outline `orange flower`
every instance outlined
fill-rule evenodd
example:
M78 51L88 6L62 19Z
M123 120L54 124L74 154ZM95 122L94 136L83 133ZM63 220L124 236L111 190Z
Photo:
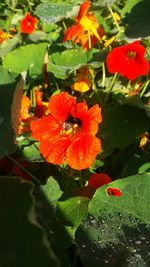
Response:
M48 113L48 102L43 102L42 99L43 93L37 89L35 93L36 105L35 109L34 114L35 117L40 118L44 116L44 115Z
M92 107L88 110L88 108L85 102L77 103L75 98L71 96L66 92L62 92L62 93L55 95L50 98L49 105L50 114L39 119L31 122L32 137L41 142L40 143L40 151L46 161L55 164L62 164L66 161L69 166L75 169L80 170L87 168L91 166L96 156L101 150L101 143L99 139L95 136L98 131L98 124L102 121L101 114L101 110L97 104Z
M147 144L148 143L150 142L150 136L148 132L145 132L141 137L140 144L139 145L139 149L140 147L143 151L144 149L144 148Z
M20 118L20 121L27 119L29 116L29 111L31 106L31 102L29 98L27 96L23 95L21 102Z
M34 31L37 20L36 17L32 17L30 14L30 12L27 12L26 16L21 20L20 25L20 30L21 32L26 34L30 34Z
M107 174L103 173L94 173L90 178L88 182L88 186L90 186L94 188L95 190L100 187L104 185L105 184L107 184L111 182L111 179Z
M71 87L74 91L75 90L81 92L85 92L91 89L92 85L91 79L91 75L89 69L85 68L83 68L79 70L77 74L77 78L75 82Z
M29 132L30 131L30 127L29 123L31 119L31 115L29 113L31 105L31 101L30 100L27 96L23 95L21 102L20 116L19 120L20 122L18 131L18 135L19 135L25 132ZM32 117L33 119L33 116Z
M7 33L2 30L0 30L0 45L2 43L6 40L10 39L12 36L12 35Z
M64 34L64 41L72 40L75 43L80 43L84 50L85 49L86 50L93 46L99 41L101 41L101 37L104 35L104 31L102 27L100 26L95 17L94 17L92 12L88 12L88 11L90 7L90 1L87 0L81 4L78 16L75 18L76 24L72 26L65 31Z

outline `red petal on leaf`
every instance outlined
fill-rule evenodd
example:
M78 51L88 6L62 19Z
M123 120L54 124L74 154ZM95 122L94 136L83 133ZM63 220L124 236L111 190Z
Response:
M117 188L107 188L107 194L111 196L113 196L120 197L122 194L121 190Z

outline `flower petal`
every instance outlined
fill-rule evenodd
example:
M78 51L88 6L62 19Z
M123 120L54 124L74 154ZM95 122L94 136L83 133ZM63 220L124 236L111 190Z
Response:
M43 118L32 121L31 122L30 126L32 133L32 135L31 136L39 141L40 141L43 136L49 134L51 137L59 135L62 128L61 124L50 115L44 117Z
M106 174L104 173L94 173L90 178L88 181L88 185L92 186L92 188L93 186L95 190L100 187L104 185L105 184L107 184L111 182L111 178Z
M84 93L82 92L86 92L89 91L91 88L91 81L85 78L81 78L77 80L71 87L73 90L78 91Z
M121 190L117 188L107 188L107 194L111 196L113 196L120 197L122 194Z
M82 26L80 24L76 24L72 26L67 29L64 33L64 42L71 40L74 40L75 43L79 42L78 37L78 36L82 35L81 36L84 34L84 30Z
M85 30L89 31L89 32L91 35L93 34L98 40L102 40L101 39L97 31L97 23L95 26L95 22L93 25L93 23L87 16L83 16L81 20L80 21L80 25L81 25L83 26Z
M67 119L70 114L72 108L76 103L76 102L75 98L71 96L66 92L62 92L62 93L55 95L50 98L49 105L50 112L53 117L58 120L63 122Z
M98 104L95 105L88 110L88 108L85 102L84 102L76 104L77 105L72 108L71 115L76 118L78 118L81 122L81 129L82 133L86 133L94 135L98 132L98 125L102 120L101 113L101 109Z
M90 1L88 0L84 2L80 5L80 8L78 16L76 17L76 21L80 21L82 17L86 15L90 7Z
M26 16L21 20L20 25L20 30L21 32L26 34L30 34L34 31L37 20L36 17L32 17L30 14L30 12L27 12Z
M88 131L92 134L95 135L98 131L98 124L102 122L101 109L97 103L96 105L95 105L89 109L88 113L87 117L88 115L89 123L89 127Z
M48 134L41 139L40 147L40 151L43 156L46 160L47 162L55 164L63 164L65 160L66 151L68 147L71 143L71 142L68 136L61 136L63 137L56 136L56 138L52 139L50 135Z
M112 49L108 55L106 61L107 67L109 72L112 73L118 72L120 75L128 79L129 80L134 80L140 76L143 75L147 75L149 71L149 63L144 57L144 55L146 51L145 46L141 45L139 41L135 41L135 42Z
M81 170L90 167L93 163L94 160L96 156L101 150L101 143L99 139L90 135L82 135L74 140L70 145L67 150L66 155L66 159L69 166L74 169Z

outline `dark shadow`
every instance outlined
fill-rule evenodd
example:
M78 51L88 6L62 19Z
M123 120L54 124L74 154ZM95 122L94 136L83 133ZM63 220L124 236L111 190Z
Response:
M131 227L127 224L121 227L118 222L115 229L122 229L118 230L118 234L116 234L114 229L111 226L111 219L112 221L111 215L109 221L106 221L100 218L99 217L96 221L94 217L89 216L85 223L79 227L76 233L77 252L81 259L85 267L150 267L150 230L147 225L137 221L137 225Z
M123 26L125 26L126 30L125 32L128 37L133 38L146 37L150 35L150 1L148 0L144 0L140 2L133 7L130 13L127 13L125 17L122 21Z
M64 225L61 222L58 217L56 213L56 209L54 203L50 204L50 202L43 193L39 186L37 186L34 191L35 204L35 208L37 216L37 220L42 227L43 227L46 232L47 237L56 256L59 259L61 267L71 267L71 261L73 261L73 258L69 259L67 250L72 246L72 240L70 236L66 230ZM71 257L74 257L73 253Z

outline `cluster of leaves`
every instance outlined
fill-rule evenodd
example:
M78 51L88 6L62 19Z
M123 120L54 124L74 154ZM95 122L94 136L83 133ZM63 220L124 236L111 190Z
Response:
M150 266L150 260L149 250L150 246L149 236L150 220L149 203L150 181L150 135L150 125L149 84L150 80L148 76L138 78L143 85L139 92L135 85L120 76L114 83L113 76L109 74L105 68L106 57L111 49L127 42L139 39L146 48L146 58L150 63L150 33L149 0L99 0L91 1L91 9L94 13L99 23L103 26L107 40L115 35L115 41L106 47L106 46L91 48L85 52L80 45L69 42L63 42L64 30L73 24L74 19L78 12L81 1L73 0L38 0L34 1L2 0L0 4L0 28L12 36L0 44L0 188L0 205L1 231L0 252L1 266L17 267L21 266L86 267L106 266L110 267L121 266ZM39 144L27 134L23 134L17 137L21 99L23 94L28 95L32 103L32 112L35 107L34 91L37 87L42 90L44 101L48 101L50 96L62 91L66 91L76 96L81 102L84 98L90 107L97 102L102 108L102 122L99 129L103 150L89 169L78 171L72 169L65 165L57 166L45 162L38 149ZM92 197L85 189L86 183L90 177L95 172L108 174L113 181L108 186L120 189L122 193L121 197L110 196L106 193L107 185L100 187ZM71 86L75 79L77 71L85 66L93 71L93 84L92 89L85 93L72 91ZM20 22L28 11L37 18L37 26L32 34L21 34L20 29ZM121 19L117 22L113 13L118 14Z

